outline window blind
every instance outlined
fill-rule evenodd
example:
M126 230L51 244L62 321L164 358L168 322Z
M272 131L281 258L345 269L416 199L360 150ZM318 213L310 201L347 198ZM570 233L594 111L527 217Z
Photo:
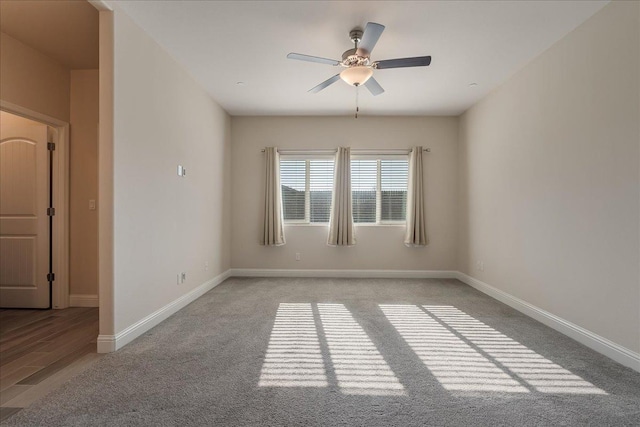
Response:
M354 222L371 224L406 221L407 184L408 180L408 161L404 158L369 158L351 160L352 203ZM328 223L332 198L334 171L334 159L314 158L302 159L298 156L288 159L283 156L280 162L280 172L282 192L284 221L290 223Z
M328 223L330 218L330 210L332 201L332 197L334 174L334 160L309 160L309 185L310 203L309 210L311 223Z
M381 200L380 221L404 221L406 218L406 208L408 175L408 160L383 160L380 160L380 196Z
M406 208L408 173L408 160L404 159L359 159L351 161L352 198L354 223L377 223L406 221Z
M354 223L376 223L377 178L378 160L351 160L352 207Z
M282 195L284 220L301 222L305 221L305 201L306 179L306 161L302 160L284 160L280 159L280 175Z
M288 160L280 158L280 174L282 191L284 222L315 223L325 223L329 221L333 185L334 161L329 159Z

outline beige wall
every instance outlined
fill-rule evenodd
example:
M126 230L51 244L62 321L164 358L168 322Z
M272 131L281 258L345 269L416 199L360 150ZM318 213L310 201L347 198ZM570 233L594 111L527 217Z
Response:
M70 253L69 294L98 295L97 257L98 223L97 210L89 210L89 199L97 200L98 192L97 186L98 166L97 152L98 145L98 70L72 70L70 90L70 187L69 216L70 224L69 249Z
M0 99L17 105L70 123L69 206L69 294L97 295L97 211L88 211L88 199L97 199L97 134L98 112L98 70L70 70L47 56L4 33L0 33Z
M68 122L70 118L70 78L69 69L32 48L4 33L0 33L0 99L43 114Z
M305 269L383 269L406 270L450 270L456 268L457 171L457 119L450 117L361 117L356 120L352 117L232 117L232 267L237 268ZM356 226L357 245L353 247L327 247L327 226L285 226L287 244L280 247L260 247L263 159L262 148L273 145L282 148L300 148L321 149L349 146L353 148L409 148L415 145L430 147L432 152L424 155L427 227L430 244L425 248L408 248L403 245L404 226ZM295 252L301 253L301 261L295 261Z
M639 6L638 2L613 2L544 53L461 117L460 138L460 201L459 270L637 352L640 348L639 221L639 124ZM484 272L476 269L477 261L484 261Z
M114 5L114 212L114 279L115 333L119 332L180 297L229 268L230 217L229 188L230 170L230 118L192 78L154 41ZM187 175L183 179L177 176L176 169L179 164L187 167ZM187 282L177 286L176 276L180 272L187 272Z

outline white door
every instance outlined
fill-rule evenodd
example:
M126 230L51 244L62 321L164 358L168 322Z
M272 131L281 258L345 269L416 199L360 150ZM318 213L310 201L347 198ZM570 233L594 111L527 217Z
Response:
M0 307L45 308L49 307L49 285L47 279L49 264L49 235L47 210L49 199L47 133L48 126L4 112L0 112Z

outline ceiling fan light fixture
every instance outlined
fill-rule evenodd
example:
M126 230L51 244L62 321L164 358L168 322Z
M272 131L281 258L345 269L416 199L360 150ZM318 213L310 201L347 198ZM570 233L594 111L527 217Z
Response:
M347 83L354 86L358 86L363 84L373 75L373 71L371 67L365 66L354 66L343 70L340 74L340 78Z

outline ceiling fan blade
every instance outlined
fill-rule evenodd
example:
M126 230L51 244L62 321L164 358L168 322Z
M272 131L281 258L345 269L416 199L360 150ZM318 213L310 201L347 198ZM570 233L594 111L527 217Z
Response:
M312 56L295 53L289 53L286 58L305 61L333 65L338 65L339 61L326 58Z
M404 58L385 60L375 62L375 67L378 69L401 68L406 67L413 67L426 66L430 65L431 61L431 56L425 56L421 57Z
M385 92L384 90L376 80L372 77L370 77L364 84L371 93L375 96L379 95Z
M316 93L324 89L334 83L338 80L340 79L340 74L336 74L336 75L321 83L308 91L309 92Z
M385 28L383 25L371 22L368 22L364 30L361 42L358 45L358 54L364 56L368 57L372 51Z

